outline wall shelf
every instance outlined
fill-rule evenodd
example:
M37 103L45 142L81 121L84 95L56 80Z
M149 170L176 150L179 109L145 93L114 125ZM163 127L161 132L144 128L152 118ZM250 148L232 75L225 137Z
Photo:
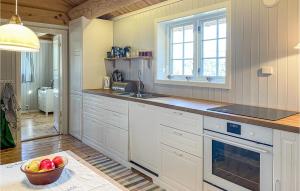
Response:
M137 56L135 57L128 57L112 58L105 58L105 62L106 61L112 62L114 69L115 67L115 65L117 61L129 61L130 65L131 63L131 61L136 60L147 60L148 62L148 66L150 69L151 65L151 60L154 58L150 56Z

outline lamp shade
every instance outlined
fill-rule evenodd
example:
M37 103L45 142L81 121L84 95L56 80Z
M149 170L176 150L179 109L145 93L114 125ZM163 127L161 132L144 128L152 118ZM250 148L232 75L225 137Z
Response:
M4 25L0 26L0 49L13 51L30 52L38 52L40 47L39 39L38 38L36 34L30 29L20 24L9 23Z
M295 48L298 49L300 49L300 43L298 43Z

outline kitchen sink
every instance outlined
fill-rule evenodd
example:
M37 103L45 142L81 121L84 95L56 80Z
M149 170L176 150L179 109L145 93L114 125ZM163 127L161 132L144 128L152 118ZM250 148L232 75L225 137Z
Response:
M139 94L135 93L125 92L115 92L112 94L116 95L130 97L140 99L149 99L153 98L168 97L165 95L158 94L152 93L145 93L147 92Z

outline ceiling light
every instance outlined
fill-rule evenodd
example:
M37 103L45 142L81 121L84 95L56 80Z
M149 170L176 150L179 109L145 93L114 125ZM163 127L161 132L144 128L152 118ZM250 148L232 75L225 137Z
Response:
M18 15L17 4L17 0L16 1L16 11L15 15L13 15L9 23L4 25L0 26L0 49L5 50L13 51L32 52L38 52L40 47L40 45L39 40L37 36L32 30L27 27L23 26L23 22L22 24L20 17Z

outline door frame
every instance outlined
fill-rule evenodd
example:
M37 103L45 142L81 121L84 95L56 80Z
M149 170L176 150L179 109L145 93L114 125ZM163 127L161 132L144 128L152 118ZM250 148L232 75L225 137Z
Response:
M60 132L58 133L64 134L68 134L68 105L69 101L68 94L69 94L68 89L68 59L69 55L68 50L68 33L69 27L67 26L56 25L40 23L30 22L26 22L26 21L22 23L34 31L34 32L47 33L55 35L61 35L61 47L62 51L61 76L61 83L62 87L60 87L61 91L62 101L61 100L62 106L61 104L62 112L61 110L60 128L59 126ZM21 80L20 75L16 75L16 95L19 103L20 103L21 97ZM17 74L20 74L21 66L21 54L17 52L16 57L16 70ZM4 18L1 22L5 22Z

